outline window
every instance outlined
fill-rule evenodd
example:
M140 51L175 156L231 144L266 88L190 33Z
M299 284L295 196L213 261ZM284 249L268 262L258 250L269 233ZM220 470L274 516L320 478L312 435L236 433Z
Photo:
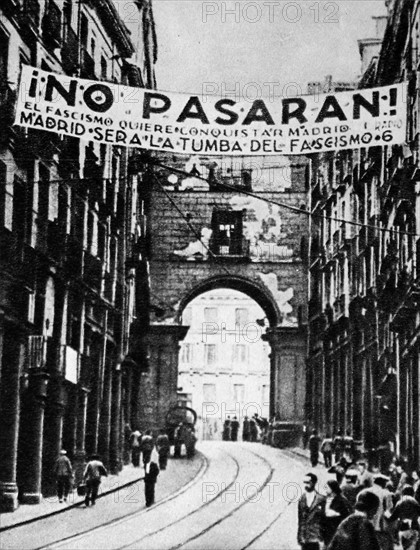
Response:
M88 249L90 253L95 256L98 254L98 224L97 215L93 212L90 211L88 215Z
M216 344L205 344L204 348L205 354L205 364L208 365L215 365L216 361Z
M247 251L245 245L246 242L243 237L243 211L214 210L212 217L212 236L211 249L214 254L224 256L241 256L245 255Z
M216 388L215 384L203 384L203 402L212 402L212 403L216 402Z
M108 79L107 78L107 62L104 56L101 56L101 78L104 80Z
M182 363L188 364L192 363L193 351L193 344L189 343L186 343L182 345L182 354L181 359Z
M242 328L249 323L249 310L246 308L236 308L235 311L235 324Z
M87 47L88 39L88 22L87 18L85 14L81 14L81 24L80 29L81 27L80 34L80 39L83 46Z
M234 349L234 363L237 364L243 364L248 362L248 358L247 347L245 344L235 344Z
M263 384L261 387L261 403L264 407L264 405L269 405L269 385L267 384Z
M42 247L46 244L49 213L50 177L50 173L48 168L40 164L39 171L38 202L38 212L37 219L38 233L37 244Z
M205 308L204 309L204 318L205 322L217 322L217 316L218 318L217 312L217 308L207 307Z

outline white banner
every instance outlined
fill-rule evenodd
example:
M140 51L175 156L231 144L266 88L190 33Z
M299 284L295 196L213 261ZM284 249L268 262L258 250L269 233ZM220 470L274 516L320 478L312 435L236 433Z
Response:
M404 83L379 88L287 98L257 99L250 101L157 91L77 78L46 72L34 67L23 66L15 123L22 126L49 131L107 144L189 154L222 155L259 155L300 154L403 143L406 138L406 87Z

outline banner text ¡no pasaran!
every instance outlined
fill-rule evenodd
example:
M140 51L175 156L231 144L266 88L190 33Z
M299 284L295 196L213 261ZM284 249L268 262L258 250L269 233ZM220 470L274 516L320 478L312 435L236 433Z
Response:
M252 101L236 101L230 98L219 98L158 91L82 79L51 73L26 65L22 70L16 113L15 123L22 126L64 134L91 141L122 146L191 154L262 155L303 154L379 145L403 143L406 137L406 87L404 83L378 88L291 98L278 98L269 102L259 98Z

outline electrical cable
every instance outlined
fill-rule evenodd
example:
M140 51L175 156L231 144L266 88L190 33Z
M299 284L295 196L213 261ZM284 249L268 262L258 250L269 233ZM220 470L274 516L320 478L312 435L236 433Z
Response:
M304 214L308 216L337 222L384 232L391 232L414 237L420 237L420 234L400 230L391 228L387 228L370 224L364 224L364 223L329 215L325 217L323 214L290 205L264 197L250 191L241 188L217 181L216 184L218 188L224 188L229 191L234 191L237 193L246 195L254 198L289 210L300 214ZM191 176L191 174L185 171L159 163L153 161L153 164L178 174L199 179L208 183L210 186L215 184L202 176Z

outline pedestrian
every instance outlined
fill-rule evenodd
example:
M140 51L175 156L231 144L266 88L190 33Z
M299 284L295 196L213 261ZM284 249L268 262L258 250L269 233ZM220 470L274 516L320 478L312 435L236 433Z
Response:
M380 545L381 550L393 550L393 542L387 520L390 516L393 504L392 495L386 487L389 478L380 473L373 476L373 484L371 488L362 489L357 498L359 499L361 495L369 491L377 495L379 499L379 504L378 509L372 519L372 524L373 524L376 536Z
M230 416L227 416L227 417L224 422L223 426L222 439L224 441L230 441L230 424L231 426Z
M250 438L248 439L252 442L256 442L258 438L258 429L256 421L254 417L252 417L249 421Z
M157 464L153 461L146 463L145 468L145 474L144 478L145 488L145 499L146 507L149 507L154 504L155 500L155 487L158 475L159 475L159 468Z
M352 510L350 504L341 493L340 486L336 480L331 479L326 482L326 495L325 510L322 529L323 539L326 547L331 541L340 523L351 514Z
M416 550L419 539L419 526L418 521L420 514L420 505L414 497L414 491L412 486L406 485L402 490L401 496L397 503L389 518L389 523L398 522L396 528L399 534L399 542L404 550Z
M313 467L317 466L319 458L319 451L320 439L317 433L317 430L313 429L311 435L309 439L309 443L310 459L312 467Z
M231 441L237 441L238 437L239 425L239 421L238 421L236 416L235 415L231 423Z
M419 503L420 503L420 470L413 470L412 474L413 488L414 492L414 496Z
M65 502L67 502L68 495L70 491L73 474L72 466L67 454L66 450L62 449L60 452L60 455L57 459L55 465L55 471L57 483L57 495L60 503L63 502L63 497Z
M182 446L184 442L184 431L185 433L184 427L182 422L180 422L178 426L175 428L174 435L174 458L180 458L182 454Z
M337 432L336 436L334 437L333 446L334 453L335 457L335 463L341 462L340 461L343 455L343 448L344 440L341 429L340 428Z
M357 463L358 471L358 475L357 484L363 489L367 488L372 487L373 483L373 481L372 474L368 471L366 463L364 461L360 461Z
M170 445L168 436L165 430L161 429L159 434L156 440L156 448L158 453L159 459L159 466L160 470L166 470L168 459L170 452Z
M407 485L409 481L409 477L405 470L405 466L404 461L401 459L396 462L395 472L396 470L396 478L394 478L398 480L395 490L395 498L396 500L400 498L403 492L403 488Z
M351 506L353 511L356 503L357 497L360 491L361 491L361 487L357 485L358 472L354 468L349 468L345 473L345 480L341 487L342 495L347 499Z
M141 450L140 445L141 435L140 430L136 429L131 433L130 437L131 455L131 460L134 467L139 467L140 465L140 458Z
M191 428L186 435L186 439L185 443L186 447L186 454L187 458L192 459L195 455L195 448L197 440L197 439L194 428L192 426Z
M303 449L306 450L308 443L309 437L309 433L308 426L305 424L303 424L302 429L302 441Z
M83 475L86 485L86 489L85 504L87 508L89 506L89 502L93 505L95 505L101 480L101 476L108 476L107 470L97 454L92 455L90 460L87 464Z
M301 497L298 504L298 543L303 550L320 550L322 542L322 526L325 510L325 497L320 494L316 491L316 486L318 479L316 475L312 473L308 473L303 480L304 486L304 493Z
M331 542L326 550L381 550L371 520L375 514L379 506L379 500L378 496L370 491L368 491L361 496L356 503L355 512L346 518L339 526Z
M245 416L243 421L242 434L242 441L249 441L250 433L250 431L249 420L247 416Z
M129 423L125 423L124 430L124 445L123 458L124 464L129 464L130 460L131 444L131 437L132 431L131 427Z
M153 439L152 432L151 430L146 430L146 431L142 438L141 437L141 442L140 446L143 457L143 466L145 467L147 463L151 461L151 455L154 447L154 443Z
M343 454L349 462L353 463L353 462L355 458L355 446L354 439L352 435L350 430L347 430L345 435L343 439Z
M323 454L325 466L326 468L330 468L332 465L332 459L333 443L332 439L328 433L327 433L321 445L321 453Z

